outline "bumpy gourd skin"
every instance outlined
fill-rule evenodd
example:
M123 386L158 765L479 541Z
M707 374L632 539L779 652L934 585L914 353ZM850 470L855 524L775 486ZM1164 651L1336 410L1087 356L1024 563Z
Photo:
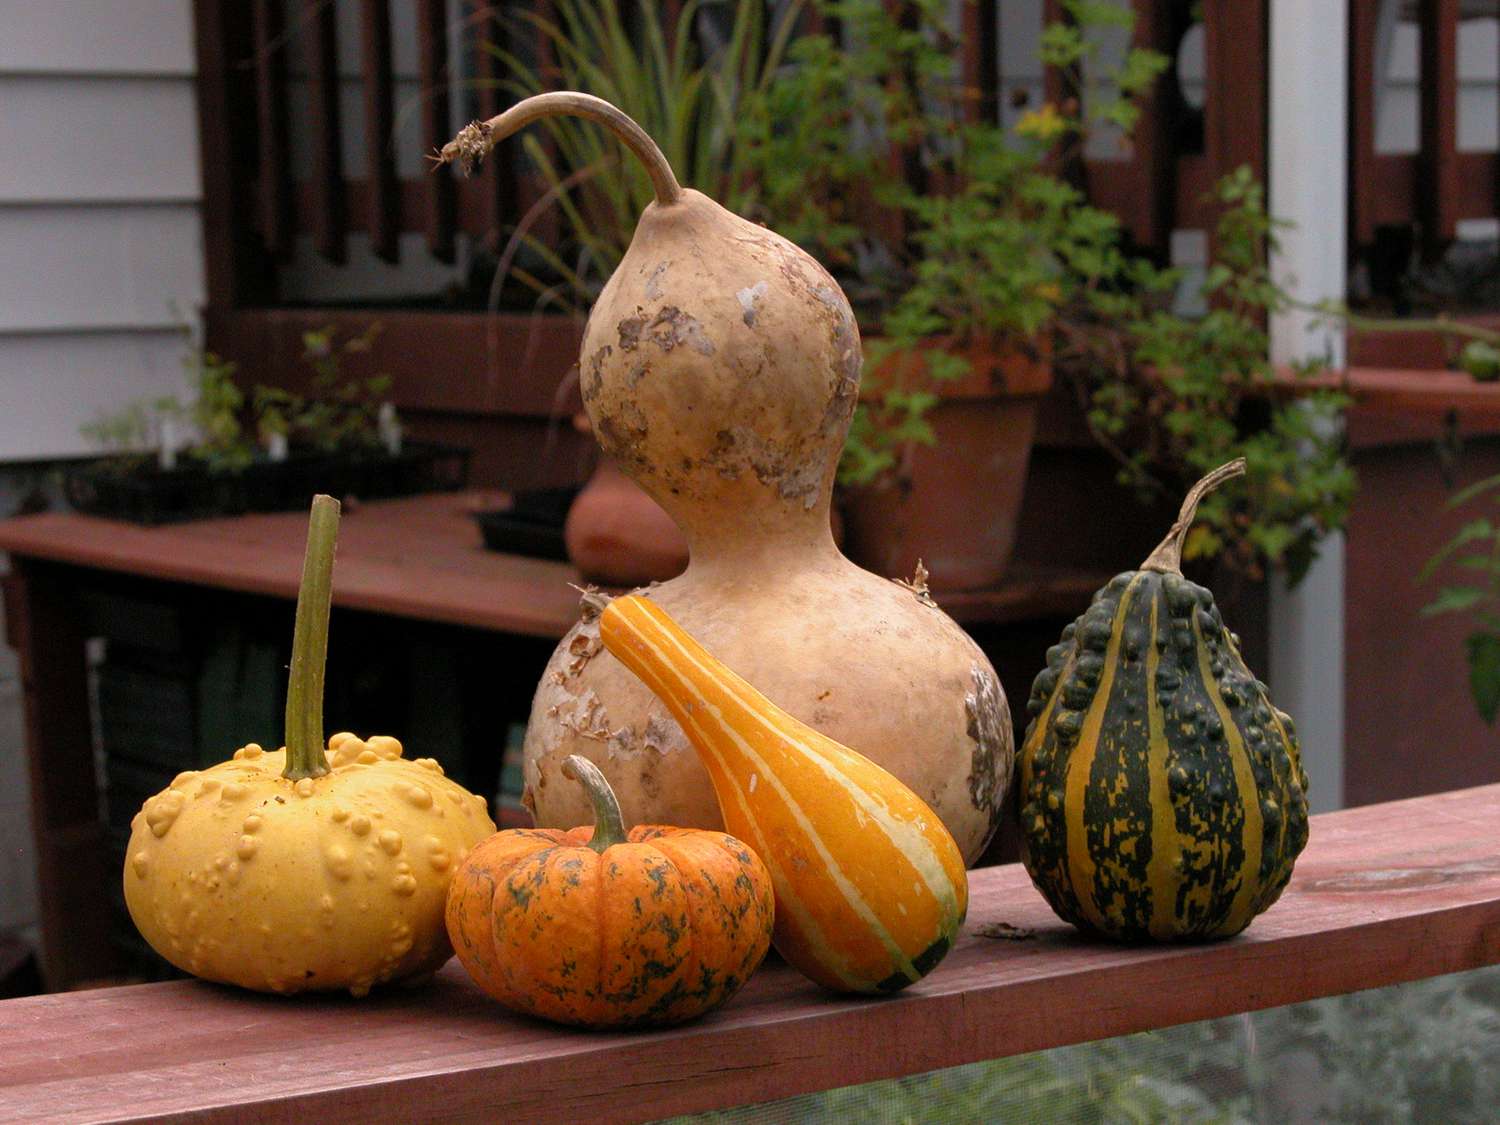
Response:
M452 872L474 846L495 831L484 801L447 778L434 759L404 760L397 739L339 733L328 739L330 773L294 781L281 777L286 754L250 744L208 770L178 774L168 789L148 800L134 819L124 874L126 906L145 940L172 964L201 978L277 993L346 989L360 997L377 984L434 972L452 955L442 917Z
M1307 784L1291 719L1272 705L1265 686L1248 670L1208 591L1175 573L1145 569L1116 576L1047 654L1047 668L1037 676L1027 707L1032 720L1019 756L1023 859L1032 879L1061 918L1124 941L1218 938L1238 933L1279 897L1308 838Z
M447 904L447 923L458 957L485 992L512 1009L558 1022L594 1028L673 1024L694 1018L729 1000L761 962L770 945L775 903L770 877L760 859L736 838L721 833L640 825L601 854L589 848L593 826L564 831L537 829L503 831L477 847L455 876Z

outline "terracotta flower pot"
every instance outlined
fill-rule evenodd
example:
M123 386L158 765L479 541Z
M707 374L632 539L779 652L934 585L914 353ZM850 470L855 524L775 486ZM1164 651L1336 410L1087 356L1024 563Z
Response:
M570 507L563 532L569 557L587 580L609 586L632 587L677 576L687 567L688 549L685 538L667 513L609 460L601 457L596 471Z
M964 380L936 387L941 401L926 415L937 437L935 446L913 445L904 450L898 469L872 484L850 489L845 504L849 556L872 572L893 577L911 577L920 558L934 590L969 590L996 587L1004 576L1011 557L1040 401L1052 383L1047 360L1016 351L984 352L967 351L973 370Z

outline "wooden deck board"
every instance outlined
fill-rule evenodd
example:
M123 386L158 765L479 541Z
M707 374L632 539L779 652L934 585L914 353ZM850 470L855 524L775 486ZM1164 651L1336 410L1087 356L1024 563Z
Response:
M1316 817L1309 847L1284 898L1239 938L1209 945L1133 949L1087 939L1055 919L1016 865L973 872L971 914L956 950L931 976L893 999L850 999L825 994L780 963L763 969L726 1008L686 1028L641 1033L579 1034L511 1016L486 1000L452 962L429 986L366 999L265 997L192 981L0 1001L0 1116L73 1122L142 1120L287 1121L628 1121L759 1101L1381 986L1500 962L1500 784ZM1036 931L1033 940L1013 941L982 937L985 927L1002 922Z
M407 499L364 504L347 511L341 523L334 592L335 605L394 615L524 635L560 637L577 621L579 572L569 564L487 551L470 513L480 501L472 494L430 494ZM36 558L153 578L295 599L306 535L305 512L263 514L151 527L56 511L0 521L0 550ZM959 622L1000 622L1081 612L1110 575L1091 571L1033 571L1018 568L998 589L948 594L936 590L937 601Z

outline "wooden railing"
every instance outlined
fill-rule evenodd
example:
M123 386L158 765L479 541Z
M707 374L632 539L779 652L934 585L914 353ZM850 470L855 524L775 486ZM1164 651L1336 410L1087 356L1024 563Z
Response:
M1458 64L1461 17L1500 16L1500 6L1489 0L1350 0L1350 123L1351 243L1358 249L1369 250L1381 225L1416 226L1429 253L1436 252L1454 240L1460 220L1500 215L1500 152L1460 150L1458 140L1459 85ZM1376 93L1385 76L1379 73L1396 19L1413 16L1420 36L1419 149L1415 154L1377 152L1376 138Z
M555 393L572 361L576 328L517 312L483 313L485 283L460 275L466 257L490 255L544 188L512 140L471 180L459 180L449 168L431 169L418 156L439 147L464 120L496 112L508 101L497 46L546 61L540 35L517 43L519 10L547 10L547 0L505 5L468 0L195 0L204 163L209 343L254 379L295 384L301 332L324 324L356 332L377 315L387 327L374 360L394 377L394 399L420 433L441 422L445 436L470 437L476 418L540 419L578 403ZM1080 161L1075 175L1096 202L1119 213L1135 242L1166 258L1174 228L1208 226L1203 197L1214 178L1243 162L1265 171L1266 0L1207 0L1203 7L1207 99L1195 110L1176 79L1162 82L1133 141ZM962 4L961 71L979 114L998 121L1024 97L1062 96L1071 76L1052 74L1038 81L1039 63L1018 75L1013 25L1001 25L998 0ZM1174 55L1193 26L1192 0L1133 0L1139 16L1135 41ZM382 300L377 314L361 296L362 279L424 271L467 293L460 300ZM298 281L310 271L322 278L319 300L307 300ZM1057 0L1036 0L1039 20L1062 14ZM459 414L470 431L454 433ZM503 387L494 375L506 359Z
M37 1121L195 1121L634 1122L835 1088L1472 969L1500 962L1500 850L1493 828L1500 811L1500 785L1315 816L1310 842L1282 899L1241 936L1221 942L1131 948L1088 938L1055 919L1018 864L973 871L968 921L952 953L930 976L891 998L847 997L824 993L783 963L764 966L723 1010L680 1028L630 1032L582 1032L512 1015L490 1002L453 962L426 988L384 990L358 1002L312 994L289 999L189 981L0 1001L0 1089L5 1109Z
M509 100L497 46L545 63L545 42L514 17L523 10L547 10L547 0L504 4L465 0L196 0L204 166L209 342L256 378L286 382L304 328L326 324L358 330L375 315L400 329L381 345L376 361L395 377L395 401L421 425L440 415L543 417L557 409L555 390L572 361L573 330L520 313L483 314L489 284L482 267L544 188L512 140L470 181L421 160L468 118L494 113ZM1174 231L1211 229L1214 216L1205 198L1215 179L1243 163L1265 176L1269 0L1128 0L1137 11L1135 42L1167 53L1174 62L1152 94L1135 135L1107 152L1089 151L1067 170L1097 204L1118 213L1135 244L1166 259ZM1382 9L1379 0L1351 0L1351 253L1369 256L1379 230L1418 226L1432 251L1449 243L1460 220L1500 212L1500 156L1457 148L1456 36L1462 18L1479 11L1487 0L1402 0L1421 22L1423 47L1421 151L1401 156L1375 150L1375 58ZM1015 70L1019 25L1000 22L999 0L968 0L960 6L960 70L978 115L999 122L1029 98L1066 96L1085 76ZM360 279L408 276L405 270L427 278L425 292L365 293ZM532 360L496 390L497 356L520 352ZM1066 16L1061 0L1036 0L1038 21ZM1202 71L1202 97L1182 79L1182 69ZM312 295L298 281L311 271L321 279ZM391 340L401 336L422 346L399 349ZM476 381L476 362L493 377Z

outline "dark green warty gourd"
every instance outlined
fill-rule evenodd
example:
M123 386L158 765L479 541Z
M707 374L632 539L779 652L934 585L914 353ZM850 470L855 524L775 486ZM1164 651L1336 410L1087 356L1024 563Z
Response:
M1211 939L1237 934L1279 897L1308 838L1306 783L1292 721L1271 703L1266 686L1249 671L1208 590L1182 577L1181 546L1204 494L1245 470L1243 458L1213 471L1191 490L1169 535L1138 570L1113 577L1049 652L1027 702L1031 723L1018 759L1023 859L1033 881L1062 919L1122 941Z

